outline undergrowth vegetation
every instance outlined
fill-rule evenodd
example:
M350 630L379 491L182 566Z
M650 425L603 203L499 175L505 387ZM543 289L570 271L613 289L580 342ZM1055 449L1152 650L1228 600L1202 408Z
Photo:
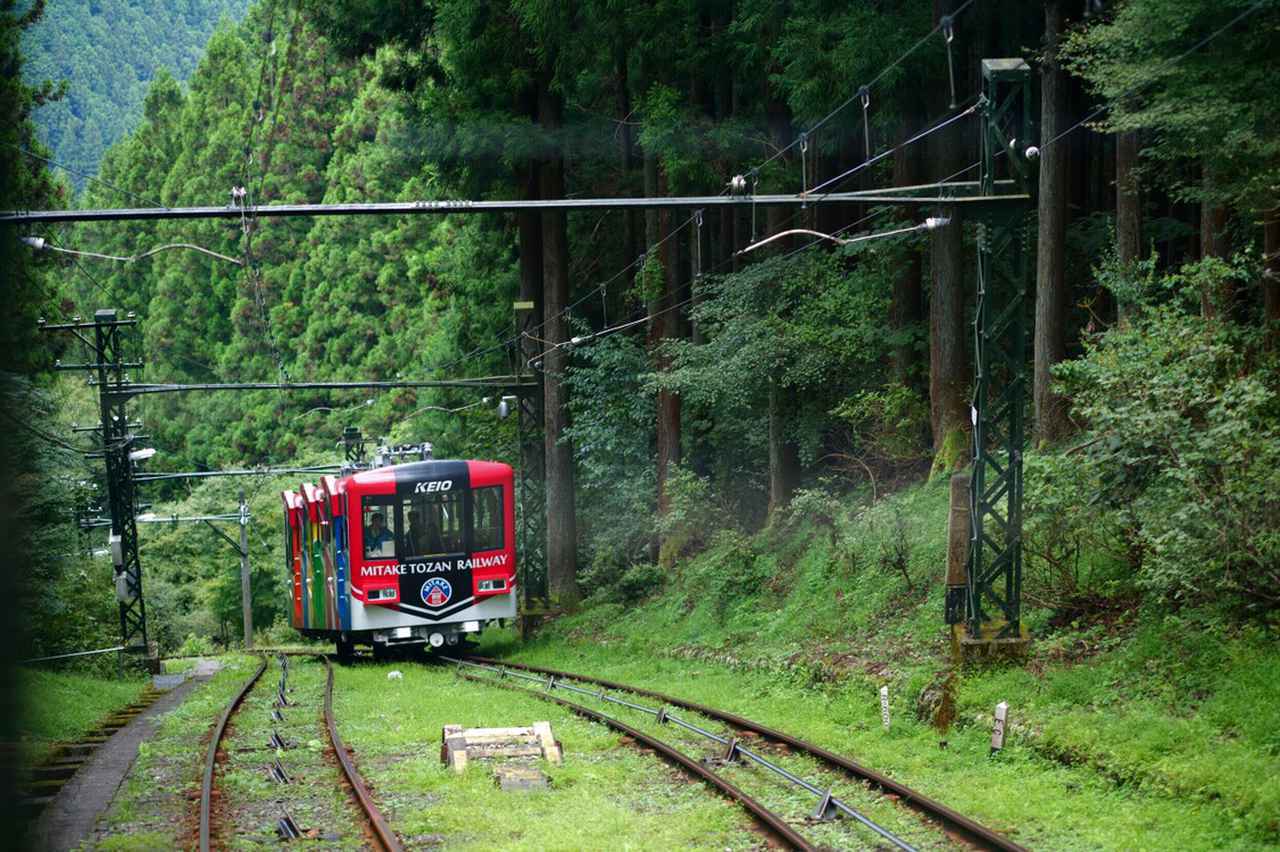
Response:
M83 735L113 712L131 703L139 697L147 682L144 678L110 679L79 671L57 672L34 670L21 670L19 684L24 694L38 696L39 700L25 703L19 728L23 736L23 748L28 762L39 762L55 743L71 741Z

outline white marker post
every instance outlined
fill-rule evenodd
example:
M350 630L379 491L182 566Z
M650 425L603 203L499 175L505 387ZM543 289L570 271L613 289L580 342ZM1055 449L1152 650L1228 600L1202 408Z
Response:
M1003 749L1008 707L1007 702L1000 702L995 709L994 725L991 743L991 749L992 753Z
M883 727L887 732L890 728L889 692L887 685L880 688L880 701Z

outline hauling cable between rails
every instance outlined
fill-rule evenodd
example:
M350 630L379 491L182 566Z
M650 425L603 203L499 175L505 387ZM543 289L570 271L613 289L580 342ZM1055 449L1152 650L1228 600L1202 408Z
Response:
M554 669L470 655L468 662L548 675L556 679L556 688L568 687L559 680L574 680L653 699L715 719L739 730L746 730L810 755L822 761L842 769L851 775L896 796L915 809L955 830L980 847L1008 852L1026 852L1025 848L1006 837L955 811L943 804L881 773L819 746L741 716L656 691L605 679L576 674Z
M578 704L544 693L483 677L467 674L459 669L458 676L469 681L509 690L560 705L574 713L602 724L627 736L653 750L665 760L678 766L692 776L709 784L743 807L790 848L807 851L816 849L778 816L724 778L671 746L612 717ZM446 657L447 661L462 662Z

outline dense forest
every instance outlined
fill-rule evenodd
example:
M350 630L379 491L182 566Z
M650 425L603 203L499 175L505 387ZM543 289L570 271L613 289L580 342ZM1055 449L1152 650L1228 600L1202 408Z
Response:
M76 189L83 189L86 177L96 173L104 151L132 130L142 117L142 104L149 86L161 68L179 81L186 80L202 56L207 40L221 20L240 21L248 7L248 0L92 0L41 2L45 13L22 34L23 76L34 86L48 80L66 86L62 97L43 105L33 113L40 138L48 147L53 159L75 170L67 173Z
M758 193L916 186L977 177L980 59L1022 57L1033 67L1040 146L1035 209L1022 231L1035 253L1025 312L1035 331L1028 362L1027 595L1068 613L1101 596L1168 607L1214 600L1232 618L1273 617L1280 604L1280 401L1280 93L1274 85L1280 0L877 2L698 0L658 3L262 2L237 23L222 21L186 83L162 72L148 85L139 126L107 150L93 180L73 199L12 150L3 156L27 171L4 194L24 207L222 205L242 186L250 203L718 194L738 174ZM127 257L164 243L194 243L240 262L179 250L128 263L24 255L7 228L4 247L24 308L5 318L24 395L11 461L42 481L30 531L60 545L34 548L32 575L64 583L77 605L32 599L44 625L67 625L92 607L69 515L83 469L61 435L96 416L89 390L46 372L57 351L33 332L35 315L68 316L106 306L137 312L147 381L238 381L449 378L533 371L542 379L552 594L563 606L661 577L720 528L759 530L790 505L876 496L916 477L944 477L968 464L977 230L971 223L846 245L792 236L744 254L751 243L795 227L848 237L915 225L933 210L845 203L694 213L660 210L472 216L229 220L77 225L39 234L56 245ZM148 470L185 470L331 459L344 426L393 441L433 440L439 455L517 460L514 425L463 390L221 394L146 399L137 410L158 453ZM174 530L157 539L148 568L176 596L211 540ZM234 586L222 583L171 606L235 612ZM150 500L235 501L231 491L152 491ZM536 321L517 337L513 300L534 300ZM1081 577L1080 552L1104 555L1109 573ZM255 504L273 512L269 482L254 482ZM16 89L23 110L56 93ZM279 604L267 588L259 618L269 624ZM29 121L4 130L31 147ZM53 648L52 630L29 645Z

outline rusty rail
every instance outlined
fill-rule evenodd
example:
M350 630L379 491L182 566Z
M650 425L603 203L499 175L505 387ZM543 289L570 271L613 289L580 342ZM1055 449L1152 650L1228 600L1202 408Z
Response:
M881 773L861 765L846 757L744 717L655 691L605 679L586 676L548 668L475 656L470 656L470 660L488 665L500 666L593 684L618 691L644 696L718 720L734 728L755 733L767 739L806 753L853 776L897 797L911 807L952 830L980 848L999 850L1003 852L1028 852L1022 846L931 798Z
M403 847L382 813L374 802L366 784L356 768L340 736L332 709L332 700L334 669L327 656L319 655L324 660L327 671L324 705L324 717L330 741L343 772L356 800L368 821L376 841L384 852L402 852Z
M605 725L654 750L659 756L712 786L740 805L790 848L809 852L816 849L781 818L727 780L666 743L627 725L619 720L584 706L544 693L491 679L467 674L459 670L458 676L471 681L507 689L558 704L576 714Z
M211 737L202 778L202 783L199 820L199 852L210 852L210 832L211 802L216 756L230 718L236 711L266 669L268 660L264 654L257 670L248 678L224 710L217 722Z
M323 654L305 654L323 660L327 670L323 714L329 738L345 779L369 825L371 836L376 846L384 852L403 852L403 846L372 799L366 783L356 768L338 732L332 706L334 672L331 662ZM208 750L203 776L200 809L199 842L200 852L209 852L211 845L211 803L217 752L230 719L259 680L267 667L268 658L264 655L258 668L241 687L221 715L215 727ZM280 693L283 698L283 679Z

